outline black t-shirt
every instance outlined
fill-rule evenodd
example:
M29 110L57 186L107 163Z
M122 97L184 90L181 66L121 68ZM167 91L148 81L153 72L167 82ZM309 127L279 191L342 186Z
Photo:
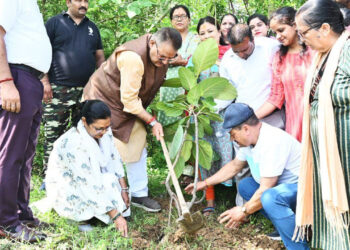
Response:
M50 82L59 85L75 87L80 86L85 86L96 67L96 50L102 49L102 43L99 31L95 24L85 17L78 26L71 17L67 13L63 12L63 13L53 17L48 20L45 26L52 45L53 55L51 66L49 72L49 76Z

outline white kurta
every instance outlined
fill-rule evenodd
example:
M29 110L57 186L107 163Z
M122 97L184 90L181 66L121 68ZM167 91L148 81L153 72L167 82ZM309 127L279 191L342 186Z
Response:
M119 178L124 177L124 172L119 155L114 145L111 129L99 140L99 144L89 135L80 120L76 129L72 128L65 133L54 143L54 147L49 159L48 168L46 175L46 185L47 195L46 202L61 216L77 221L83 221L95 217L106 223L111 221L106 212L116 208L120 212L125 210L126 206L121 196L121 191L119 182Z

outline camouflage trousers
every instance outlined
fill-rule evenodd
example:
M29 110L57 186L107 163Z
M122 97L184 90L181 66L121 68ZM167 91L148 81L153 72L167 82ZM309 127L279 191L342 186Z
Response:
M72 87L60 86L52 84L53 97L51 102L47 104L44 104L44 109L43 118L45 139L44 148L44 168L47 169L48 159L53 147L53 143L65 132L70 128L71 123L71 119L78 115L80 111L77 104L81 101L82 91L83 93L83 87Z

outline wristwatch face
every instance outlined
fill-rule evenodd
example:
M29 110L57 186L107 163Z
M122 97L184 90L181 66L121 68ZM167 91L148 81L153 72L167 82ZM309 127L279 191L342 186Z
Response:
M243 213L246 213L246 207L243 206L241 210Z

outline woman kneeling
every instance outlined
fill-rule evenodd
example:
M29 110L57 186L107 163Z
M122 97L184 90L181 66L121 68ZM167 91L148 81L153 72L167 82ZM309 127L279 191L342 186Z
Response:
M114 222L116 229L120 231L123 236L127 237L127 223L122 214L129 205L129 200L128 189L124 177L124 172L120 157L114 145L112 133L110 126L111 122L110 119L111 113L107 105L101 101L97 100L89 100L82 104L81 117L78 117L73 123L73 127L65 133L54 143L54 147L49 159L48 167L46 177L46 182L47 198L51 207L61 216L68 218L75 221L85 221L95 217L106 223Z

